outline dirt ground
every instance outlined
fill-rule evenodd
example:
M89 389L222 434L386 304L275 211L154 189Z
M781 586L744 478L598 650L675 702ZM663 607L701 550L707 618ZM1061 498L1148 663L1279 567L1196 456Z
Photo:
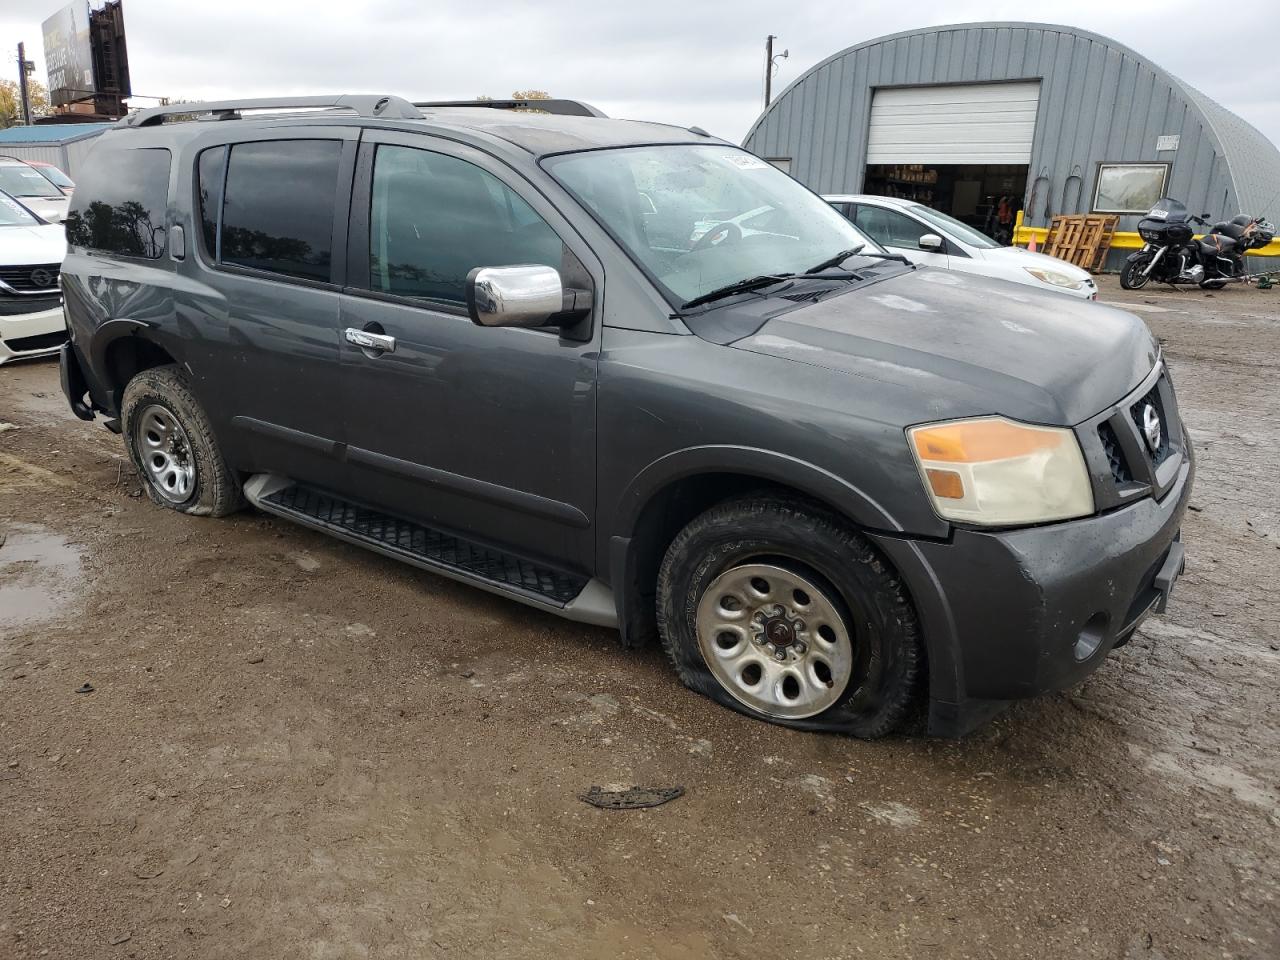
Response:
M515 958L956 957L1273 958L1280 956L1280 605L1276 592L1280 549L1280 290L1122 294L1108 277L1103 299L1129 301L1163 339L1201 462L1198 485L1184 531L1189 563L1166 616L1152 621L1078 690L1018 705L963 742L903 736L874 744L783 730L747 720L681 688L657 653L625 654L611 633L564 622L250 511L219 522L178 516L140 498L117 437L70 416L51 361L0 367L0 465L0 958ZM648 812L598 811L577 798L593 785L684 785L686 796Z

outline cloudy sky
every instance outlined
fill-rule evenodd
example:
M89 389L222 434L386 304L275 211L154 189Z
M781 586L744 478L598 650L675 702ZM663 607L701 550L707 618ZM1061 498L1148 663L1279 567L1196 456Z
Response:
M782 89L809 67L844 47L896 31L937 24L992 20L1034 20L1083 27L1127 44L1230 108L1280 144L1280 92L1277 86L1280 19L1249 6L1219 17L1201 0L1082 0L1030 3L919 0L900 4L834 3L829 0L651 0L616 3L605 0L344 0L216 0L124 0L134 93L188 99L292 93L389 92L425 100L509 95L514 89L537 88L590 102L614 116L698 125L739 142L761 108L764 36L774 32L790 53L777 74L775 89ZM16 43L24 40L43 80L44 67L40 25L64 0L0 0L0 76L16 76Z

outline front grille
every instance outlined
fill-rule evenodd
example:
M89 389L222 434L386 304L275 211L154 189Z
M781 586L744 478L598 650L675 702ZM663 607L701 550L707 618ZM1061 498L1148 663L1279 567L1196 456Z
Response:
M1098 433L1110 466L1112 476L1116 483L1121 484L1132 482L1133 476L1124 456L1114 430L1110 423L1104 422L1098 426Z
M69 338L65 329L49 333L4 340L5 345L15 352L31 352L48 349L59 346Z
M21 296L0 292L0 317L7 316L20 316L57 308L60 304L60 296Z
M0 281L15 291L43 291L57 288L60 267L58 263L0 267Z
M1169 419L1166 415L1157 382L1145 395L1130 407L1130 412L1144 445L1144 449L1150 457L1154 465L1158 466L1167 459L1171 451L1170 435L1171 427ZM1144 432L1144 422L1145 412L1148 406L1153 407L1159 419L1161 426L1160 444L1154 451L1149 448Z

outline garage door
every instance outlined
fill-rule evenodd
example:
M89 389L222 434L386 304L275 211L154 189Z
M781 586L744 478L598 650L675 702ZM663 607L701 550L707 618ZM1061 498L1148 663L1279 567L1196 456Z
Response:
M1029 163L1039 95L1039 81L882 89L875 92L872 103L867 164L902 163L966 164Z

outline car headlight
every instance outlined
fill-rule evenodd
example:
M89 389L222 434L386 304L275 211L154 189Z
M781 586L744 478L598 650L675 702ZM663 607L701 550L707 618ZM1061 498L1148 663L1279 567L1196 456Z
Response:
M916 426L907 430L910 445L936 512L945 519L984 525L1010 525L1048 522L1090 515L1095 509L1089 475L1079 443L1071 429L1025 425L998 416Z
M1084 281L1053 270L1038 268L1023 267L1024 270L1037 280L1061 288L1074 290L1079 289L1084 285Z

